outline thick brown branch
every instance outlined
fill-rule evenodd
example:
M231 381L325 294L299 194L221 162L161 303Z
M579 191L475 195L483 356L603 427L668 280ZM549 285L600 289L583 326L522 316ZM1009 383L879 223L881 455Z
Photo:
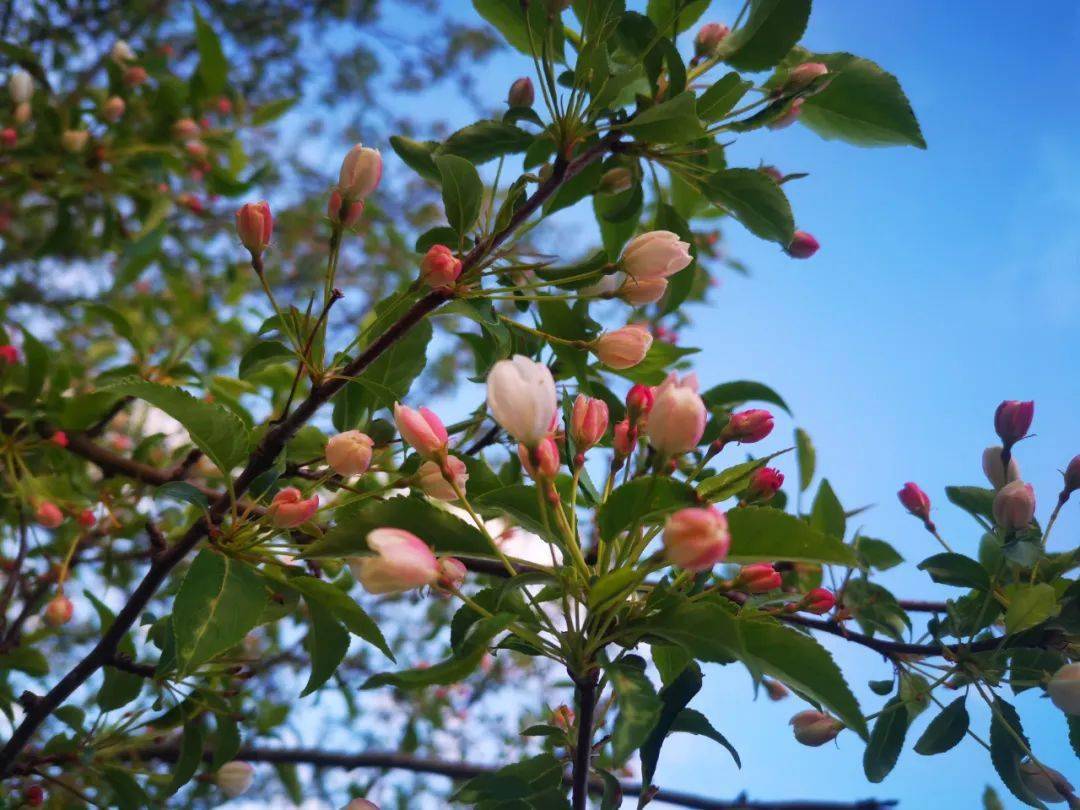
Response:
M454 762L393 752L372 751L355 754L306 748L268 748L246 747L238 751L237 760L278 764L305 764L326 768L401 770L439 775L459 781L494 772L494 767L464 762ZM793 800L789 801L753 801L740 797L734 800L718 800L682 792L660 789L653 801L699 810L882 810L895 806L895 801L868 800L851 802ZM141 758L174 763L179 755L177 746L157 746L139 751ZM639 796L643 786L635 783L621 783L622 790L625 796ZM598 779L589 782L590 793L601 794L604 786ZM213 755L210 750L204 753L204 760L211 760ZM569 775L565 781L570 784Z
M451 297L451 292L433 291L423 296L343 369L341 373L313 387L307 398L283 421L269 428L250 455L244 468L234 481L230 495L222 494L213 501L207 513L194 522L179 540L155 558L144 577L98 642L46 695L35 701L0 753L0 777L6 776L20 753L40 725L83 683L114 657L120 641L137 620L168 575L207 535L211 527L222 520L231 504L231 498L243 495L258 476L270 469L294 434L352 378L356 377L412 328ZM564 183L618 144L618 133L611 133L592 145L572 161L556 160L551 174L512 216L506 226L478 243L463 260L462 276L467 277L496 248L511 235Z

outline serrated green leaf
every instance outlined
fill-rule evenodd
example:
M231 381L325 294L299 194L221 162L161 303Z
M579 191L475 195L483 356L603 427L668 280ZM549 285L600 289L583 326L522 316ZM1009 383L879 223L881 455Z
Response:
M796 454L799 475L799 484L800 492L805 492L808 488L814 477L816 465L816 451L808 433L800 427L795 430Z
M766 70L778 64L799 41L806 29L811 7L811 0L751 0L749 14L745 23L733 32L723 41L720 54L725 62L738 70L759 71Z
M823 534L792 515L767 507L745 507L727 511L727 517L732 540L727 560L743 563L781 560L840 564L853 567L858 563L852 549L836 538Z
M701 119L710 123L718 121L726 116L753 85L751 81L743 80L737 72L730 72L710 86L697 100L697 110Z
M753 401L765 402L776 405L790 414L790 409L782 397L770 387L762 383L745 380L738 380L714 386L702 394L702 398L707 407L729 410L748 402Z
M683 482L664 476L642 476L614 489L598 511L597 519L600 535L607 541L630 528L637 522L654 523L677 509L698 504L698 498L693 488Z
M307 602L315 602L343 623L349 631L375 646L387 656L391 661L395 659L379 627L369 615L346 593L332 584L310 576L303 575L286 578L285 585L303 594Z
M706 133L698 117L696 109L696 98L692 92L684 92L668 100L644 110L619 128L639 141L651 143L682 144L705 136Z
M764 173L755 169L735 168L721 170L711 175L702 187L702 193L713 204L725 210L752 233L760 238L786 246L790 244L794 233L794 220L790 204L784 192L776 182Z
M1017 633L1038 625L1058 612L1057 598L1054 586L1048 583L1040 583L1033 585L1020 585L1008 594L1010 601L1005 613L1005 624L1008 634Z
M709 738L722 745L731 755L737 766L741 769L741 759L736 749L724 735L713 727L709 720L701 713L693 709L684 708L676 718L670 729L669 734L678 732L689 733Z
M846 531L846 519L844 509L827 479L823 479L820 485L812 506L810 518L810 526L823 533L842 540Z
M475 167L466 159L452 155L437 155L433 159L440 176L444 207L449 224L459 234L465 236L472 228L480 212L483 190L483 184Z
M918 564L918 568L927 572L933 581L938 583L987 591L990 586L989 574L978 562L964 555L953 553L941 553L932 556Z
M875 721L864 753L863 762L864 771L869 781L875 783L881 782L894 768L902 748L910 721L907 708L902 700L897 697L889 701Z
M966 698L962 695L945 708L933 719L914 746L915 752L927 756L945 752L956 746L964 737L969 727L970 717L966 708Z
M199 58L197 72L207 96L217 96L225 89L228 73L228 65L218 36L211 25L195 10L195 37Z

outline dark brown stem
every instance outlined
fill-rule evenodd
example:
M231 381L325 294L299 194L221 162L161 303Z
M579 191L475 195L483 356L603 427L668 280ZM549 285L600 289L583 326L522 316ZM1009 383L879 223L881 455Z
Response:
M43 722L81 685L113 658L123 637L135 623L173 568L180 563L225 516L234 498L238 498L246 492L254 480L272 466L296 432L351 379L357 376L416 325L447 300L451 294L443 291L431 291L419 299L394 323L344 368L341 373L313 387L308 396L287 419L269 428L251 453L244 468L234 481L229 493L222 493L212 503L207 513L196 520L180 538L154 559L147 572L111 625L98 642L46 695L35 701L0 752L0 778L8 775L17 757ZM616 146L619 135L612 133L599 140L572 161L556 160L551 175L515 213L505 227L477 244L463 260L463 275L476 268L488 254L509 237L566 181Z
M591 764L594 715L597 698L598 670L592 669L579 679L576 679L575 701L577 712L577 732L573 760L572 783L572 802L573 810L587 810Z

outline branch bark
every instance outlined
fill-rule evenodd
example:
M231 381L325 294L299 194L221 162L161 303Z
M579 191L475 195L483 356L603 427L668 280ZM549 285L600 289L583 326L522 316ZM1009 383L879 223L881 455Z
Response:
M114 657L120 641L136 621L169 574L224 517L231 503L231 496L222 492L212 503L207 513L195 521L176 543L155 557L146 574L96 645L45 695L33 701L24 718L0 752L0 778L7 776L20 753L43 722L81 685ZM283 421L271 427L251 453L245 466L230 488L233 498L243 495L255 479L271 467L295 433L351 379L360 374L413 327L452 297L452 292L432 291L422 296L394 323L344 368L341 373L313 387L306 399ZM619 134L610 132L571 161L560 158L554 163L552 173L512 216L506 226L478 243L463 259L462 275L466 276L551 197L560 186L610 150L617 148Z
M246 761L279 764L304 764L325 768L400 770L438 775L457 780L468 779L494 772L496 767L465 762L455 762L388 751L370 751L355 754L308 748L279 748L243 747L235 758ZM852 802L800 800L782 801L753 801L741 796L733 800L719 800L683 792L660 789L655 795L654 801L697 810L883 810L895 806L896 801L871 799ZM179 756L179 748L170 744L140 750L136 753L143 758L166 762L175 762ZM625 796L640 796L645 787L638 783L625 782L620 785ZM588 784L589 792L599 794L603 792L603 782L592 779ZM212 759L213 751L205 751L203 758L207 761ZM568 776L565 783L572 784Z

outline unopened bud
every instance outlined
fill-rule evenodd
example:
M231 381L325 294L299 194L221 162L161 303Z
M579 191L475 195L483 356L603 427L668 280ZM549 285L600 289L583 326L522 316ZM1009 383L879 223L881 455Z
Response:
M624 167L615 167L605 172L601 177L599 181L598 188L602 193L613 194L618 194L631 188L634 177L632 172L628 169Z
M17 144L18 138L17 130L11 127L7 127L0 130L0 144L6 148L12 148Z
M89 137L89 132L85 130L65 130L61 136L61 144L65 151L72 153L78 153L84 150L87 144Z
M437 587L447 590L456 590L460 588L467 576L467 569L461 561L453 557L444 557L438 560L438 573Z
M434 290L445 291L452 291L462 271L463 263L447 245L437 244L430 247L421 262L421 280Z
M744 590L750 593L762 593L779 588L783 582L781 576L772 565L764 563L744 565L733 583L733 587L738 590Z
M914 516L922 520L929 530L933 531L933 525L930 521L930 513L931 503L927 494L914 482L907 482L897 494L902 505Z
M518 455L524 469L536 481L550 481L557 475L560 465L560 456L558 446L552 437L545 437L532 448L527 447L524 443L518 445Z
M1068 496L1073 492L1080 489L1080 454L1072 458L1068 464L1063 474L1063 489L1061 495L1061 501L1067 500Z
M201 130L197 122L190 118L184 118L176 121L172 127L172 133L179 141L188 141L199 137Z
M123 98L116 96L112 96L107 100L103 106L102 111L103 116L107 121L115 123L122 118L126 110L126 103Z
M1072 662L1059 668L1047 684L1047 691L1051 700L1055 706L1067 715L1080 717L1080 662Z
M1038 798L1046 802L1055 803L1069 801L1074 789L1063 774L1053 769L1037 763L1031 760L1025 760L1018 767L1021 780L1028 790Z
M737 441L743 443L753 443L764 439L772 432L774 424L773 416L769 411L762 409L748 409L743 411L732 414L727 424L721 431L721 439L725 442Z
M652 408L655 400L655 390L651 387L638 382L628 392L626 398L626 405L630 421L635 422L642 417L648 415Z
M1036 499L1032 485L1016 479L999 490L995 496L992 506L993 517L998 526L1008 530L1021 530L1027 528L1033 519L1036 507Z
M999 445L985 448L982 458L982 468L988 480L995 489L999 489L1009 483L1020 478L1020 473L1018 464L1014 458L1010 459L1007 473L1003 461L1003 448Z
M236 226L238 235L243 245L255 256L261 255L269 243L273 228L273 218L268 204L265 200L257 203L245 203L236 213Z
M844 727L841 722L824 713L813 710L806 710L797 714L790 720L796 740L805 745L815 747L820 746L834 739Z
M382 170L382 162L380 154L376 149L364 147L358 143L352 147L343 160L339 174L338 190L348 201L363 200L375 190L380 182Z
M711 56L720 44L730 34L730 28L723 24L714 22L703 25L699 30L694 40L695 56L699 58Z
M340 192L335 188L331 193L328 203L327 214L331 223L353 229L359 222L363 213L365 204L363 200L355 200L346 203Z
M214 780L218 787L230 798L234 798L246 792L252 784L255 769L247 762L234 760L221 766L214 776Z
M29 102L33 96L34 90L34 80L30 73L20 68L16 68L12 73L9 79L8 86L10 96L13 104L17 105Z
M804 231L796 230L791 241L785 250L790 257L800 259L806 259L811 257L820 249L820 244L814 236Z
M784 684L776 680L764 678L763 683L766 689L769 699L775 702L782 700L790 696L790 692Z
M526 77L521 77L514 81L510 87L508 97L508 103L510 107L529 108L533 106L535 99L535 94L533 85L530 78Z
M830 612L835 606L837 601L835 595L829 590L822 588L815 588L808 592L802 601L801 606L802 610L819 615L823 615Z
M1033 420L1034 408L1034 401L1013 401L1002 401L995 412L994 421L995 430L1006 448L1010 448L1017 442L1026 436Z
M130 67L125 70L122 77L124 84L130 87L136 87L141 85L147 81L148 75L146 69L141 66L136 65Z
M613 433L613 445L617 459L618 458L624 459L632 454L637 442L637 433L636 428L632 427L629 421L625 419L615 425Z
M782 115L768 123L768 129L775 130L786 128L796 121L800 115L805 101L801 98L797 98L790 104L788 108Z
M784 475L774 468L763 467L751 474L749 486L746 495L748 501L764 502L772 499L784 483Z
M57 528L63 523L64 517L60 509L53 502L45 501L39 504L35 511L35 521L45 528L53 529Z
M117 40L112 47L110 51L110 56L113 61L119 64L129 61L134 61L137 57L134 51L126 41L122 40Z
M72 617L74 608L71 600L62 594L58 594L47 604L44 615L46 623L52 627L59 627L69 622Z
M620 299L633 306L645 306L659 301L664 295L668 288L668 280L662 277L638 279L628 276L618 289L616 294Z
M809 85L816 79L828 73L828 68L824 63L816 62L807 62L799 65L790 71L784 88L789 91L797 91Z
M612 369L621 370L633 367L642 362L653 342L653 336L644 324L629 324L621 328L601 335L593 344L591 348L601 362Z
M565 731L569 731L573 727L575 719L575 713L567 705L563 704L556 708L551 714L551 724Z

